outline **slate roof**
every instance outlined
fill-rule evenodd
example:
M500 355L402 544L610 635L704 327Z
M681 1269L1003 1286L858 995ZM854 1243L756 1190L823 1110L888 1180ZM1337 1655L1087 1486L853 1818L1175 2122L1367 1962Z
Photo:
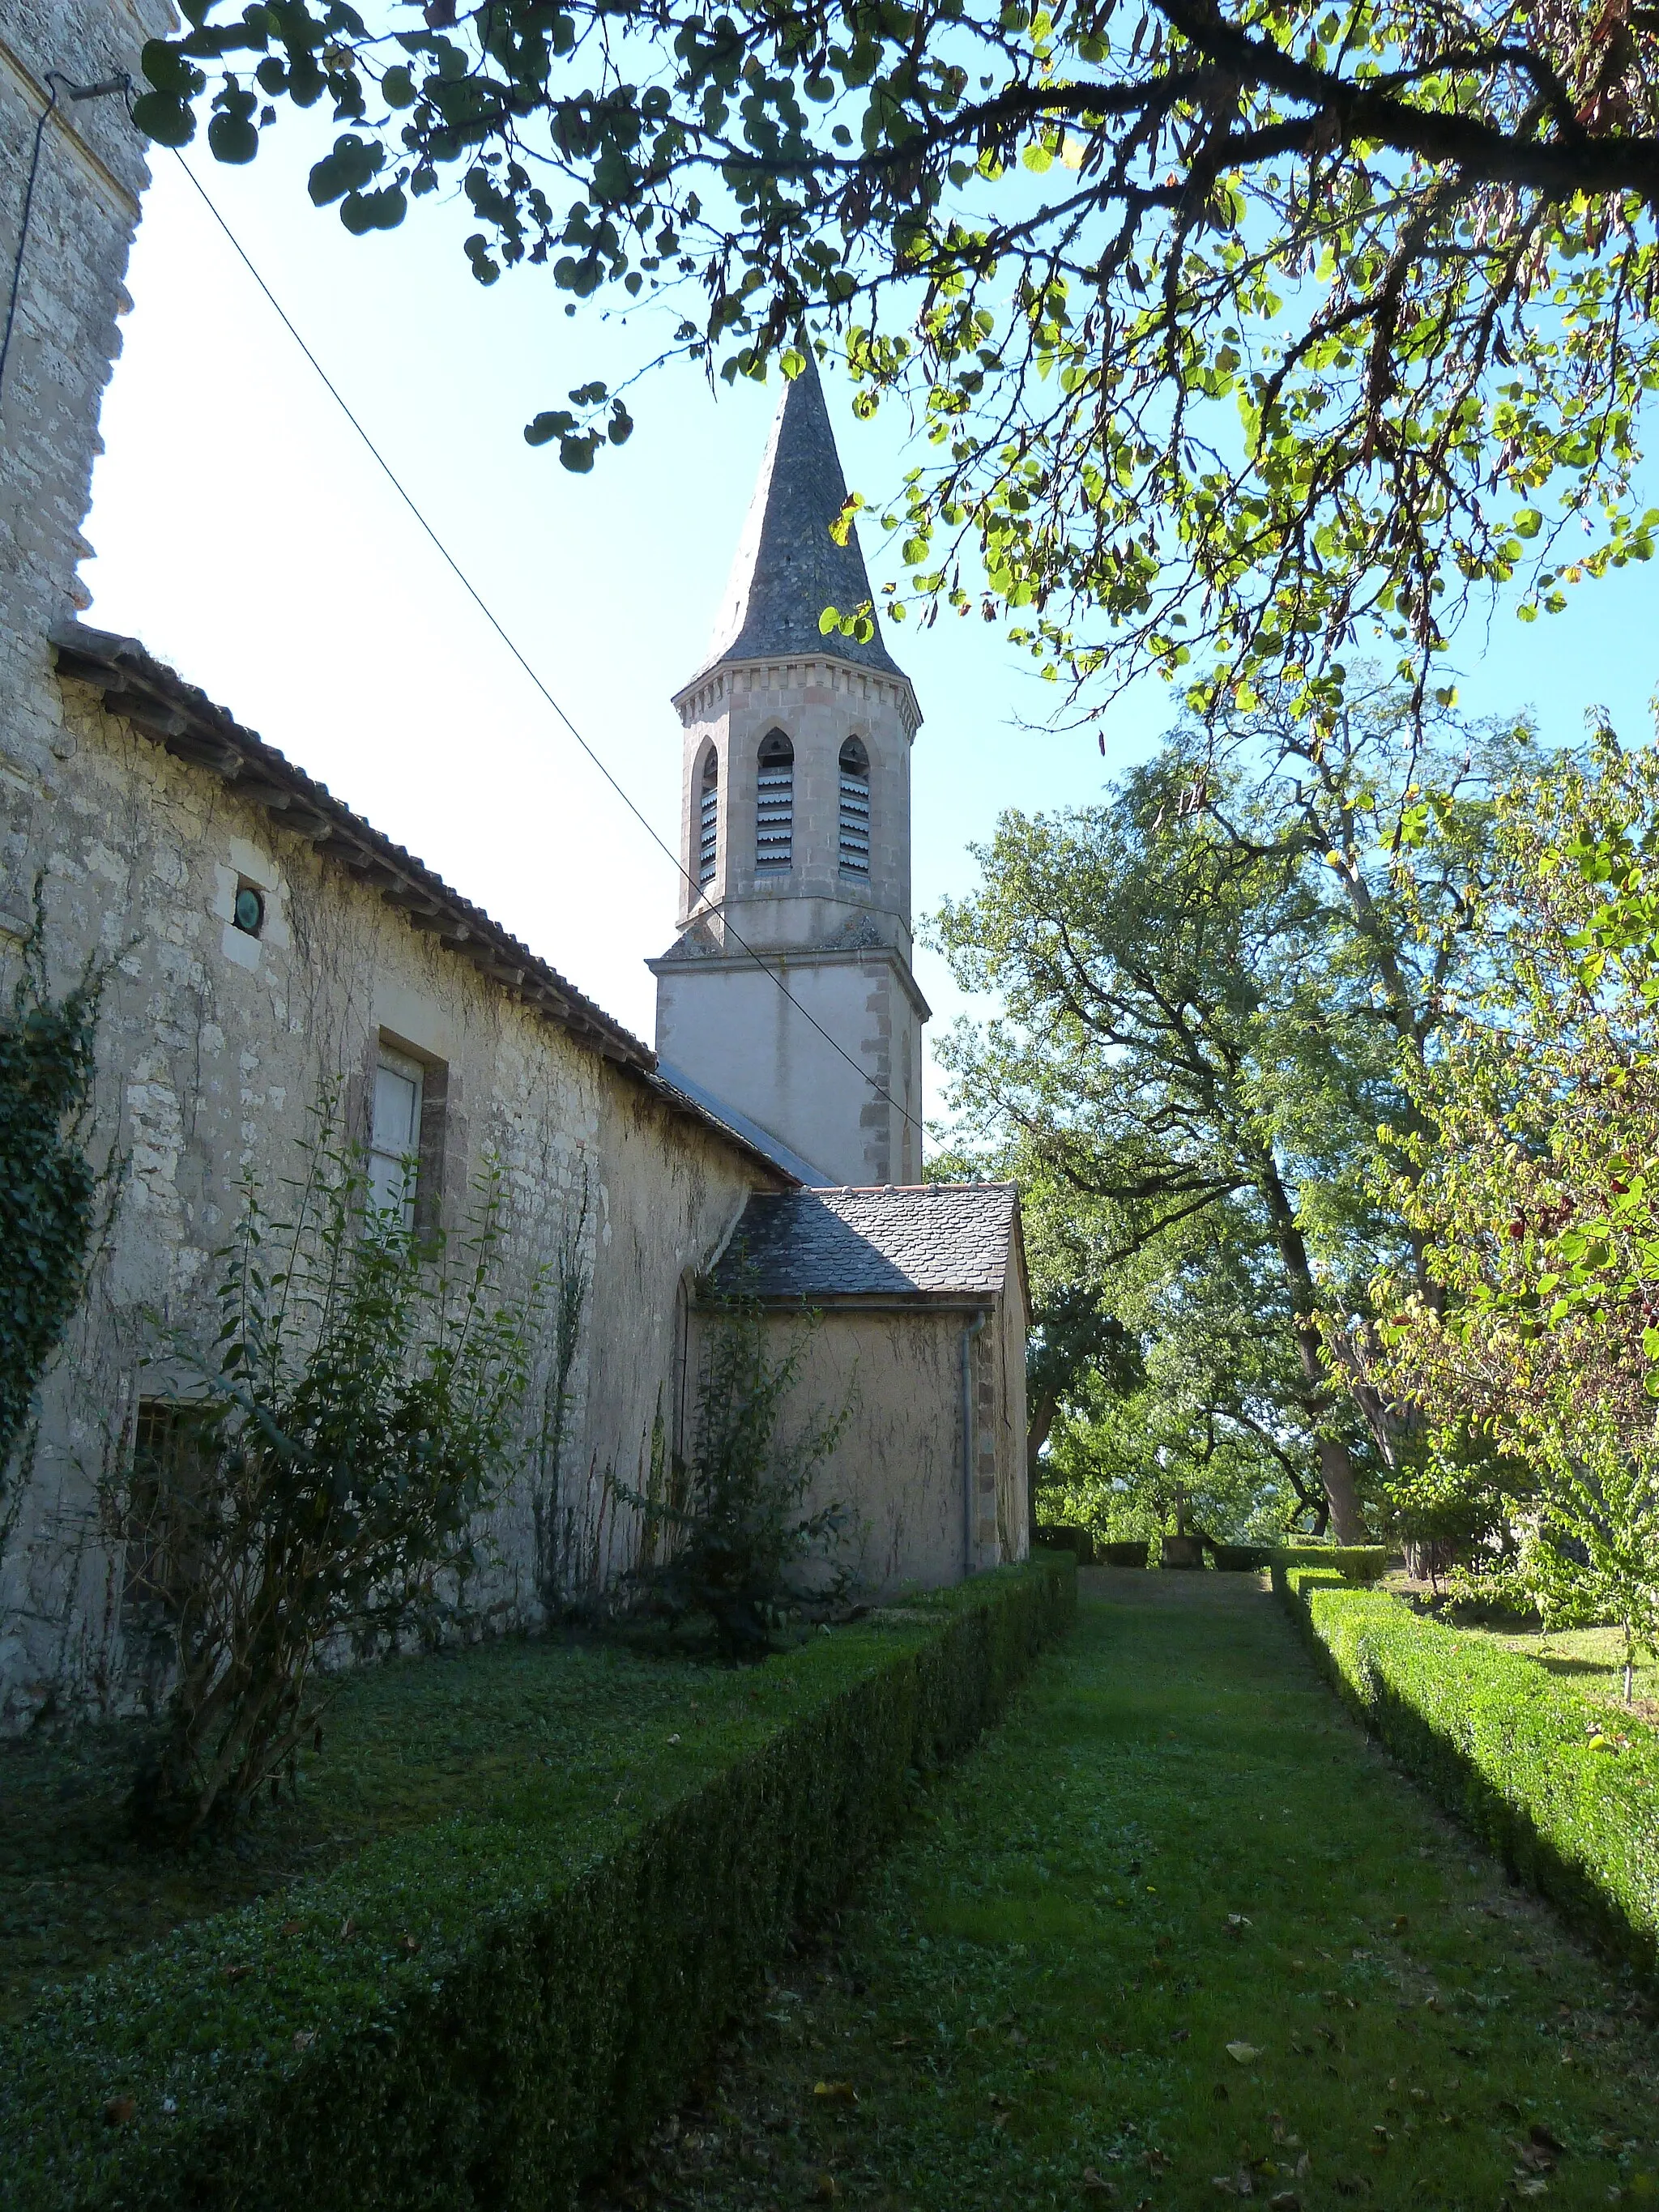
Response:
M744 1288L766 1300L798 1298L808 1303L844 1296L992 1296L1002 1290L1012 1243L1018 1234L1018 1191L1012 1183L969 1183L857 1188L824 1188L751 1196L714 1273L715 1288L729 1292Z
M785 386L707 659L695 681L722 662L814 653L902 678L882 639L879 626L868 643L819 629L819 617L830 605L848 612L872 599L868 577L854 532L839 546L828 533L846 501L846 488L816 362L809 350L804 373Z
M654 1053L490 917L330 792L131 639L70 621L52 632L58 671L100 690L106 707L174 756L218 775L240 797L271 813L276 828L305 836L317 850L504 990L570 1033L579 1043L623 1070L679 1115L711 1128L774 1174L793 1172L723 1116L716 1103L689 1097L672 1076L659 1070Z

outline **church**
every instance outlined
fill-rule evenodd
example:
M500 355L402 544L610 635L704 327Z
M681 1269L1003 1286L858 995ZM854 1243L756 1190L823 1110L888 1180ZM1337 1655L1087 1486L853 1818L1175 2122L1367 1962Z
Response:
M33 222L0 399L0 984L10 1000L40 885L48 979L55 990L106 958L89 1152L121 1164L120 1195L78 1313L40 1385L35 1424L0 1479L0 1729L20 1730L46 1711L125 1711L149 1693L134 1634L135 1453L166 1431L189 1387L154 1351L157 1329L210 1332L213 1274L245 1185L279 1188L325 1097L337 1097L374 1178L411 1175L414 1217L436 1231L459 1228L486 1161L501 1176L515 1270L564 1270L580 1310L574 1345L543 1347L535 1389L562 1408L553 1446L528 1434L515 1478L489 1515L467 1601L471 1633L532 1626L614 1581L638 1556L639 1522L623 1496L691 1443L700 1349L725 1293L759 1298L777 1334L801 1343L800 1404L846 1417L817 1496L848 1510L842 1565L871 1595L945 1583L1022 1555L1026 1545L1024 1257L1012 1187L927 1182L921 1151L922 999L912 972L909 755L922 719L912 687L880 640L821 634L820 614L869 599L857 538L830 536L846 494L817 367L785 386L708 654L674 700L684 732L680 907L658 958L656 1045L638 1040L464 895L136 641L88 623L81 532L146 170L118 101L51 102L47 70L71 67L87 83L128 68L166 13L161 0L88 0L0 28L0 255L12 266L25 163L45 111Z

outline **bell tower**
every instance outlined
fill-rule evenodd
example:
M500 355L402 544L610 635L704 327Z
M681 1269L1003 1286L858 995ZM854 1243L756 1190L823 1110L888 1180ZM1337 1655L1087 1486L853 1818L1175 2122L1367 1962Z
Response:
M683 722L682 888L677 943L650 966L658 981L657 1049L665 1075L756 1125L824 1183L874 1186L921 1179L921 1029L929 1014L912 975L908 753L921 716L913 690L877 632L866 642L819 630L824 609L854 610L871 596L856 538L840 546L830 534L847 495L817 370L809 353L805 370L784 390L707 662L674 700Z

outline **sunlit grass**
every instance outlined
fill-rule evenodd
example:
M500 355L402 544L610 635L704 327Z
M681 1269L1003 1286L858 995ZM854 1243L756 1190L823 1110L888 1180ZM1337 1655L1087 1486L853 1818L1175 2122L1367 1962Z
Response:
M143 1733L129 1724L83 1728L0 1746L0 2019L22 2011L42 1989L153 1941L177 1925L245 1903L346 1858L374 1839L483 1806L533 1778L542 1792L555 1788L573 1825L614 1805L618 1794L653 1786L671 1735L682 1740L670 1763L677 1771L719 1736L722 1723L753 1710L755 1683L721 1669L552 1641L512 1638L450 1656L398 1660L349 1677L326 1719L321 1749L301 1755L297 1795L262 1808L234 1848L204 1846L185 1856L134 1845L120 1809Z
M1468 1628L1465 1632L1480 1636L1528 1658L1594 1698L1623 1705L1624 1639L1620 1631L1611 1626L1553 1632L1510 1631L1484 1626ZM1635 1669L1634 1701L1637 1711L1650 1720L1659 1720L1659 1663L1650 1658L1639 1661Z
M821 1954L804 1954L744 2023L701 2103L665 2130L610 2193L627 2202L740 2212L836 2200L882 2212L977 2212L1048 2205L1203 2206L1237 2194L1309 2209L1343 2203L1485 2212L1538 2198L1562 2206L1656 2199L1656 2046L1646 2008L1440 1818L1350 1726L1269 1598L1210 1577L1191 1605L1158 1595L1087 1606L1071 1647L1047 1659L1006 1726L931 1791L926 1817Z

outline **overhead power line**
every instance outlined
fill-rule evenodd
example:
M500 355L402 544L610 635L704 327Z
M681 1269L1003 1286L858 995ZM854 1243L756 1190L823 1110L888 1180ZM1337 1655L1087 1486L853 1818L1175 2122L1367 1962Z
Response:
M678 854L668 844L556 698L416 501L306 341L193 170L175 149L178 164L261 293L409 513L525 676L609 787L696 895L699 887ZM726 935L754 960L793 1009L872 1091L921 1134L923 1123L897 1102L794 997L783 976L757 949L749 945L727 918Z

